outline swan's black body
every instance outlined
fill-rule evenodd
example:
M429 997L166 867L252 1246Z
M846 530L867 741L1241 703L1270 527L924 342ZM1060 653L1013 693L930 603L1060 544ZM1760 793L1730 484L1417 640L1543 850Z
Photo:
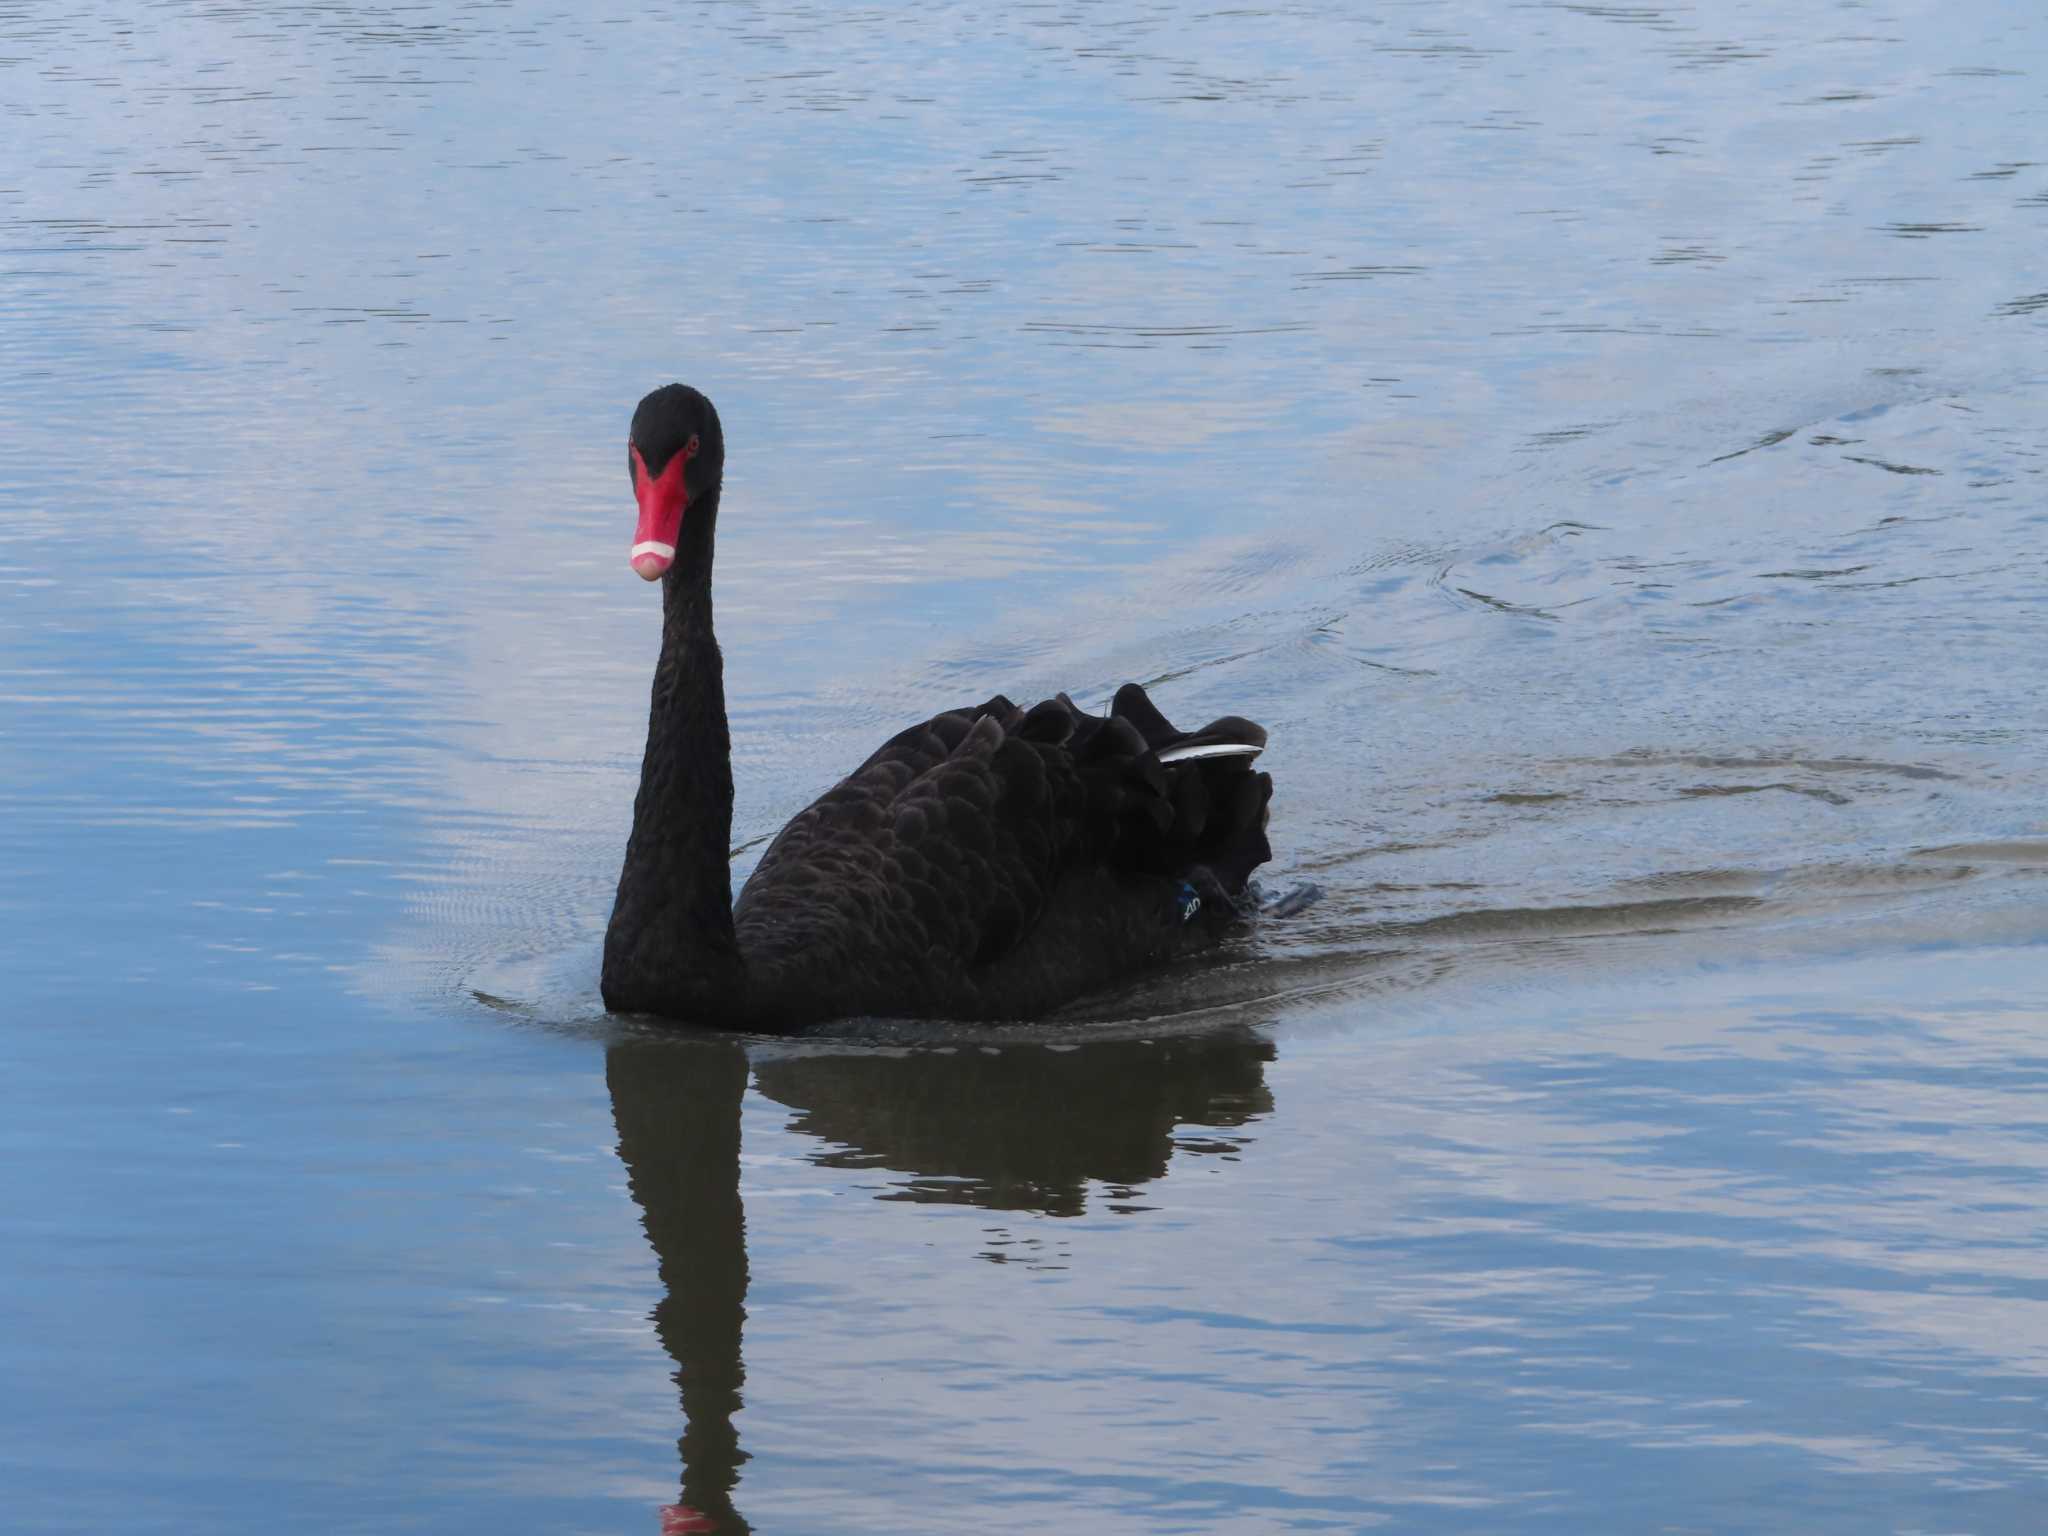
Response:
M992 1019L1033 1018L1156 962L1211 946L1238 920L1250 872L1270 855L1264 831L1271 778L1250 769L1251 753L1160 761L1190 747L1263 746L1263 730L1233 716L1190 734L1175 732L1135 683L1119 690L1108 718L1084 714L1063 695L1023 710L1003 698L939 714L900 733L782 830L733 904L728 867L732 785L720 655L713 633L710 580L723 451L719 421L705 397L671 385L642 401L631 436L646 475L657 476L687 442L702 442L686 466L687 507L663 590L663 636L635 817L604 949L602 988L606 1008L729 1028L788 1032L832 1018L866 1014Z

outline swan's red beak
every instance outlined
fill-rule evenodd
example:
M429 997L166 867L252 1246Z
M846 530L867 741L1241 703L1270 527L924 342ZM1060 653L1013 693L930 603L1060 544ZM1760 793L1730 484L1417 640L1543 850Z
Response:
M683 516L689 502L684 473L690 453L676 452L658 477L650 475L636 445L631 452L639 514L630 559L631 567L646 581L658 580L673 565Z

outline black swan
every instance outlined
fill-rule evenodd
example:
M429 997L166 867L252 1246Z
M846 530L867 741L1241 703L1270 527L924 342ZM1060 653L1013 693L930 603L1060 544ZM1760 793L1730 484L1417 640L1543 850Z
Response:
M945 712L901 732L782 829L734 903L728 863L733 794L721 655L713 633L711 573L725 449L718 416L705 395L677 383L652 391L634 412L628 457L640 513L630 561L642 578L663 581L663 631L635 815L604 946L601 988L606 1009L729 1028L780 1033L855 1014L1014 1021L1038 1016L1145 967L1214 945L1244 915L1250 873L1271 855L1265 830L1271 778L1250 768L1266 737L1253 722L1227 716L1192 734L1175 731L1135 683L1120 688L1106 718L1083 713L1064 694L1022 710L1003 697Z

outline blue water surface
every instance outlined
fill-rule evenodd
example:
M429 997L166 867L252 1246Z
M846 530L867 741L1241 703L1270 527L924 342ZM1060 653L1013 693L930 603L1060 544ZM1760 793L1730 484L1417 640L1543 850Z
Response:
M2048 425L2048 19L2005 3L1062 6L105 4L0 4L0 1469L0 1527L26 1531L1577 1531L2034 1532L2048 1483L2048 904ZM595 972L640 764L656 600L631 574L624 428L641 392L680 377L716 398L730 445L717 581L737 775L736 860L903 723L997 691L1099 703L1136 678L1177 718L1247 713L1270 729L1275 889L1323 893L1217 956L1025 1030L853 1022L804 1043L678 1035L606 1019Z

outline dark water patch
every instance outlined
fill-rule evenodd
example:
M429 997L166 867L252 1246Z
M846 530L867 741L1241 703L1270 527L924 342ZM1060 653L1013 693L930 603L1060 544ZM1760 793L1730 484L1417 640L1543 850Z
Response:
M1630 26L1642 26L1657 30L1672 30L1681 24L1676 18L1689 8L1642 5L1619 5L1588 3L1583 0L1548 0L1552 7L1570 14Z
M1090 324L1050 321L1027 321L1019 328L1025 333L1099 339L1076 341L1073 345L1142 345L1162 339L1219 338L1291 334L1309 329L1305 323L1284 323L1264 326L1236 327L1219 324L1159 325L1125 324Z
M1935 468L1902 464L1866 456L1852 455L1843 455L1850 462L1867 464L1884 470L1892 474L1912 476L1938 476L1944 472Z
M1916 850L1915 857L2005 863L2017 865L2048 865L2048 841L2033 839L2009 839L2001 841L1952 845Z
M1708 464L1725 462L1782 443L1796 434L1798 428L1772 430L1766 433L1755 442L1747 446L1708 460ZM1824 439L1816 437L1813 441L1820 444ZM1827 441L1847 441L1838 439L1825 439Z
M1680 789L1680 795L1690 797L1747 795L1775 791L1804 795L1834 805L1846 805L1850 803L1849 797L1823 788L1779 782L1780 783L1695 786Z
M1667 756L1647 748L1618 756L1610 761L1619 766L1658 766L1669 765L1721 769L1764 769L1790 767L1821 773L1864 773L1915 781L1953 781L1956 775L1930 765L1858 759L1797 758L1766 755L1701 755Z
M1721 925L1752 912L1759 899L1746 895L1710 896L1702 895L1559 908L1487 909L1454 913L1410 923L1384 925L1370 932L1375 939L1397 938L1415 942L1439 942L1447 939L1481 944L1633 934L1663 934L1681 926L1704 924Z
M1700 244L1676 244L1667 246L1648 259L1652 266L1666 266L1700 264L1718 264L1727 260L1726 256Z
M1611 421L1580 424L1536 433L1529 438L1526 445L1529 449L1538 450L1564 445L1611 429L1620 423Z
M1701 69L1759 61L1771 57L1769 51L1734 42L1699 42L1676 45L1670 50L1680 69Z
M1366 281L1382 277L1419 275L1429 269L1417 265L1368 264L1350 266L1334 270L1318 270L1301 272L1296 274L1306 282L1315 283Z
M1450 589L1459 595L1479 604L1486 609L1515 616L1536 618L1551 622L1558 621L1559 615L1555 612L1529 605L1519 604L1466 587L1458 586Z

